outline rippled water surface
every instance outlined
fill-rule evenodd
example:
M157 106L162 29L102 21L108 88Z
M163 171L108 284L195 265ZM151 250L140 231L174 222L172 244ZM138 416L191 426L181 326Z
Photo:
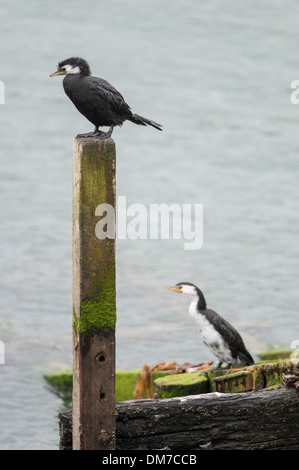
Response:
M299 31L298 27L299 5L294 1L251 1L245 5L235 0L145 2L134 0L45 2L12 0L1 6L1 79L5 85L5 105L0 105L1 151L0 167L1 215L0 338L5 344L5 365L0 365L1 400L0 405L0 449L57 449L59 440L57 413L64 405L47 387L43 377L45 372L71 367L71 277L72 139L77 133L92 130L92 126L76 110L63 92L61 77L49 78L59 61L76 54L89 60L93 74L105 78L121 91L134 111L164 124L164 133L126 123L113 134L117 149L117 194L126 196L128 205L137 202L148 206L152 203L196 203L204 205L204 244L200 251L185 251L182 240L118 240L117 245L118 316L117 331L117 367L125 370L164 360L189 361L213 360L210 353L202 344L187 313L188 301L163 287L184 280L195 282L205 293L208 304L234 324L242 333L248 347L254 355L270 347L289 347L292 341L298 339L298 254L299 107L290 102L290 82L299 78L298 51Z

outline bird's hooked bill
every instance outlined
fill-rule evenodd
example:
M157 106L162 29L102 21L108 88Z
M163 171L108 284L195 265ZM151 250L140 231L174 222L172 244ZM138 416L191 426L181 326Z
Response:
M66 71L61 70L57 70L57 71L51 74L50 77L52 77L60 75L65 75L66 73Z
M175 291L179 293L182 293L182 290L180 288L176 287L171 287L167 286L164 288Z

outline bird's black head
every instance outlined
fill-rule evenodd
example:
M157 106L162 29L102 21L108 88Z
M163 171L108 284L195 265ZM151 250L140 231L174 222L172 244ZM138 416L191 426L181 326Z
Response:
M73 57L62 61L58 63L57 71L51 74L50 77L56 76L59 75L76 74L80 74L84 76L91 75L91 73L89 65L86 60L83 59L78 57Z
M198 308L202 310L206 310L206 302L203 294L201 290L195 285L189 282L183 281L185 282L181 282L177 283L174 287L165 287L168 289L173 290L179 293L181 293L190 297L193 299L198 299Z

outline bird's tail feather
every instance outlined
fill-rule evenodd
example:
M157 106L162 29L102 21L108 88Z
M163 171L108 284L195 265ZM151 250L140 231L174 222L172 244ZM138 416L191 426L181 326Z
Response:
M242 363L249 365L255 364L254 363L254 361L249 352L246 349L246 354L244 350L244 352L239 353L239 357Z
M128 119L132 122L138 125L142 125L144 126L149 125L161 131L162 131L162 125L159 124L151 120L141 116L137 114L132 114Z

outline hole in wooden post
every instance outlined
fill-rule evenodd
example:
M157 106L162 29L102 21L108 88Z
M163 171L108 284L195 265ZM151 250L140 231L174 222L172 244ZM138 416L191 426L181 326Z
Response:
M106 358L106 356L104 352L102 352L98 353L95 357L94 360L96 364L101 364L105 362Z
M101 385L99 392L99 397L100 401L105 400L106 396L106 394L103 390L103 388Z

